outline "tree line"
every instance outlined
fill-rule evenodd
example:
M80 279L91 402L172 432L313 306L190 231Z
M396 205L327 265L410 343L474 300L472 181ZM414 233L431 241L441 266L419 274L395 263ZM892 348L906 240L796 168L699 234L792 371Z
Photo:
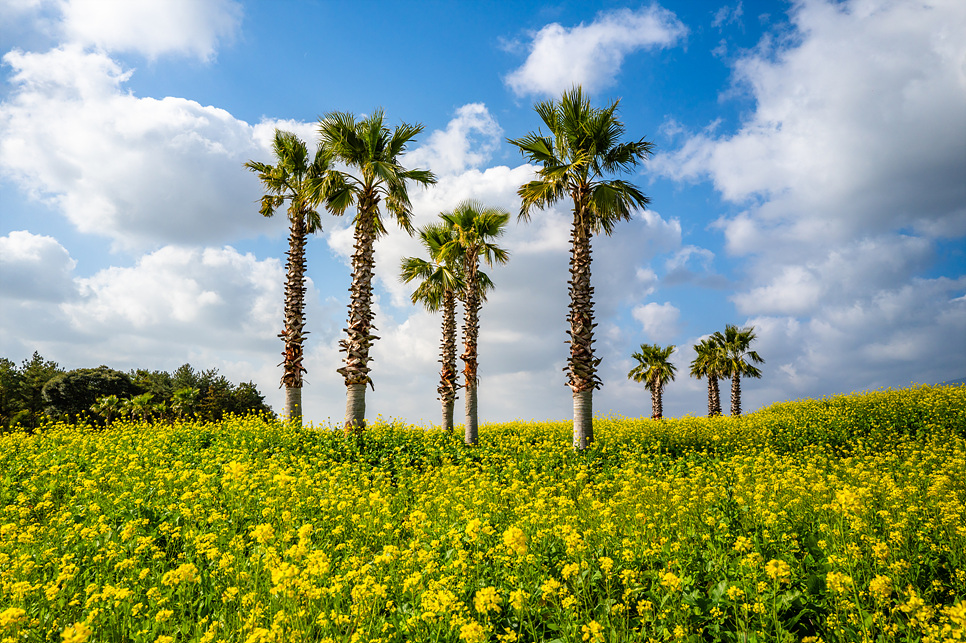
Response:
M121 416L130 416L140 419L196 418L205 421L215 421L229 414L263 413L274 415L253 382L233 384L215 368L197 371L188 363L169 373L159 370L135 369L125 373L105 366L68 370L34 352L30 359L23 360L19 366L10 359L0 357L0 427L4 430L19 428L34 430L50 420L76 421L82 418L106 424Z

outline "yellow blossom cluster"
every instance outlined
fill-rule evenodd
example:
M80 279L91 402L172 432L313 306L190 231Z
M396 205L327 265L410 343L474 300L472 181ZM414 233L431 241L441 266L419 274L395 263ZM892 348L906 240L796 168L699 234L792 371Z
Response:
M107 430L61 424L0 436L0 643L107 641L285 643L300 641L446 642L743 640L872 641L965 641L966 631L966 387L943 386L782 403L741 418L596 419L596 442L581 454L572 451L568 423L519 422L481 426L478 446L463 446L460 436L394 422L375 422L361 435L250 418L230 418L216 424L119 422Z

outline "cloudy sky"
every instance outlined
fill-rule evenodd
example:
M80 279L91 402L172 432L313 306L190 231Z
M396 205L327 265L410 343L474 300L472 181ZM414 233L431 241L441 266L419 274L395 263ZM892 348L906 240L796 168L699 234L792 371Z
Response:
M625 377L640 343L675 343L678 378L665 392L667 415L703 414L706 384L687 377L694 342L729 323L756 327L764 377L743 385L746 411L778 400L966 378L966 14L962 0L802 2L594 2L418 3L200 0L2 0L0 9L0 355L19 361L36 351L70 369L104 364L120 369L217 368L235 382L253 380L277 411L283 409L279 363L286 220L258 216L259 183L242 165L248 159L272 161L268 144L277 126L314 141L316 119L334 109L362 115L382 106L391 121L426 125L405 163L436 172L439 185L411 194L419 226L468 197L518 212L517 188L535 173L506 141L540 127L532 105L580 83L599 106L618 98L628 138L648 137L657 152L633 179L651 198L653 206L594 242L594 279L603 388L594 398L598 414L649 415L649 396ZM480 413L483 420L567 418L572 400L564 378L569 212L566 203L511 227L503 240L511 262L489 272L498 286L482 312ZM412 306L396 274L401 257L419 253L418 244L396 228L377 247L375 391L368 394L368 415L438 423L436 394L439 318ZM344 393L337 347L346 314L351 236L347 220L325 215L323 232L310 241L305 416L320 423L343 416Z

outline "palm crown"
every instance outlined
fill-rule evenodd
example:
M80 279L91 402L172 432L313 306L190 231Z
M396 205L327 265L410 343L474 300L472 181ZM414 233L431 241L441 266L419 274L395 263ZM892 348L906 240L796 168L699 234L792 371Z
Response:
M408 192L407 180L426 186L436 182L435 176L428 170L403 168L399 160L407 145L422 131L423 126L403 123L391 131L386 125L383 111L377 108L372 115L357 121L354 115L343 112L332 112L319 121L319 130L323 148L350 167L360 170L358 177L342 172L333 173L331 189L327 192L327 207L340 216L354 203L357 208L357 217L372 216L377 236L385 234L386 230L379 213L379 202L384 203L388 211L407 232L413 233L411 221L411 204Z
M620 179L607 179L606 175L627 172L649 156L653 146L643 138L638 141L620 142L626 129L616 115L619 100L604 108L593 108L578 86L556 101L546 101L536 104L535 110L549 130L551 137L532 132L521 138L508 141L518 147L529 161L540 165L537 179L524 184L518 191L521 201L520 218L529 219L531 208L546 208L568 195L573 198L576 210L575 214L588 232L595 234L601 231L610 234L616 221L629 219L633 207L644 208L650 201L636 186Z
M278 164L272 165L255 161L247 161L244 166L256 173L266 190L260 201L260 214L271 218L287 199L290 203L288 210L290 217L301 216L305 218L306 232L314 233L321 229L321 219L316 209L325 196L326 184L330 167L331 158L321 147L310 160L307 146L295 134L276 129L272 148Z
M643 382L646 390L658 391L663 389L667 383L674 380L676 373L676 366L668 360L675 349L674 344L666 347L649 344L642 344L639 352L632 353L632 358L638 362L628 374L628 378L639 383Z

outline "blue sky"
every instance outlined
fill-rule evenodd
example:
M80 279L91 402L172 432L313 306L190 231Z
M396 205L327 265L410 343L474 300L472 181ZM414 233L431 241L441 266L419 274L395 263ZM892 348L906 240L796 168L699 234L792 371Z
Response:
M248 159L272 161L268 143L276 126L313 141L317 118L335 109L361 115L382 106L391 122L420 122L426 127L405 159L440 176L436 187L411 194L419 226L468 197L517 213L516 189L535 172L507 142L540 126L531 106L580 82L599 106L619 98L628 138L647 137L657 151L633 180L652 198L652 206L595 243L594 280L603 386L594 399L598 414L649 415L649 396L626 378L632 353L642 342L675 343L678 377L665 391L665 413L676 416L706 411L706 384L687 377L694 342L729 323L755 327L765 375L742 386L745 411L779 400L966 377L966 5L956 0L928 2L587 2L421 3L195 0L10 0L0 5L0 353L18 362L36 351L70 369L103 364L118 368L216 367L235 381L254 380L277 411L283 407L278 370L286 221L258 216L259 184L241 165ZM480 414L483 420L567 418L572 406L564 378L569 210L564 204L511 227L503 241L512 261L490 272L498 287L482 311ZM396 228L377 245L377 341L368 414L435 423L439 318L412 306L396 275L400 258L419 253L419 245ZM305 409L308 420L340 419L345 405L337 344L346 313L351 233L346 220L325 215L323 233L310 241Z

